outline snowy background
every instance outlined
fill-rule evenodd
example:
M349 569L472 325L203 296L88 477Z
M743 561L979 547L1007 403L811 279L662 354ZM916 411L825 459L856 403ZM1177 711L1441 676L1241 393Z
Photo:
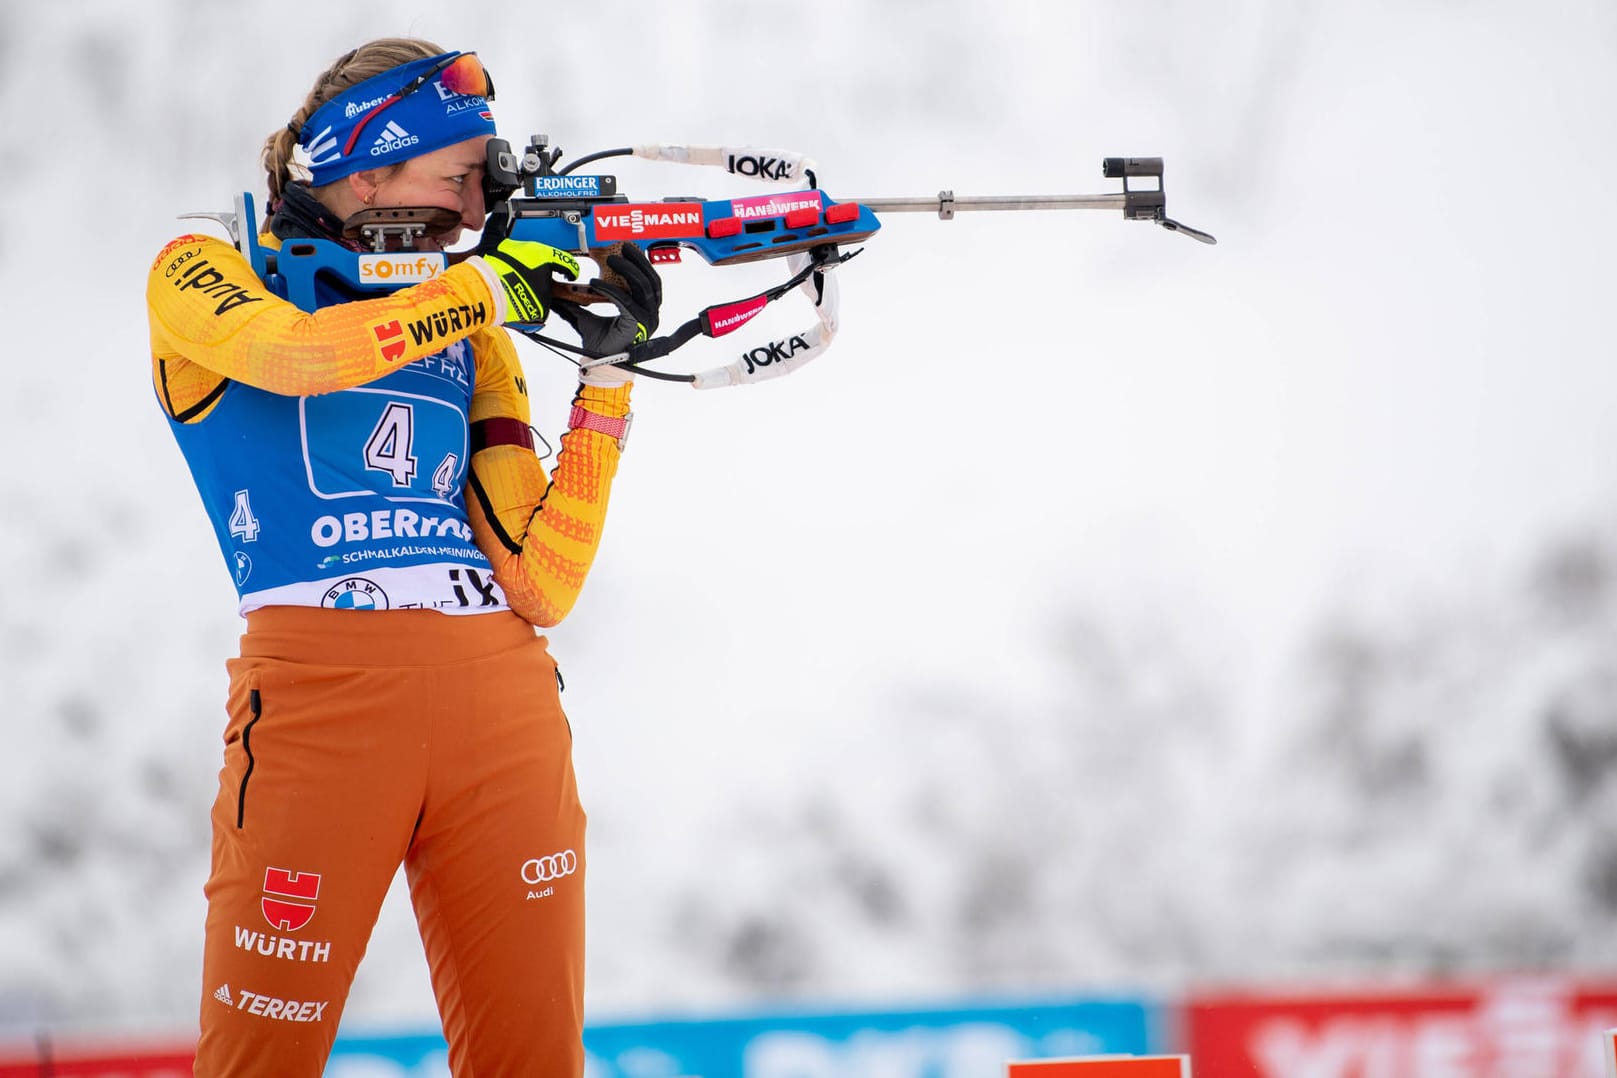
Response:
M43 1027L186 1030L196 1014L209 804L219 757L225 660L239 630L229 580L149 387L142 281L180 214L263 191L257 151L332 58L369 37L408 32L480 53L496 77L504 133L546 132L570 153L652 141L778 145L813 154L832 196L1104 192L1103 155L1164 155L1170 215L1220 236L1214 249L1108 214L895 217L844 274L844 330L831 354L785 382L711 393L646 384L601 557L577 614L555 632L591 828L591 1011L597 1018L784 1001L919 1001L975 992L1617 968L1617 380L1608 308L1617 240L1617 7L1608 0L1163 0L1125 5L1079 0L450 4L64 0L0 5L0 286L10 354L0 410L0 560L9 567L0 605L0 1035ZM432 1024L432 998L403 891L393 893L345 1016L351 1025ZM670 313L744 293L776 270L709 271L695 262L668 271ZM632 162L614 168L634 195L762 193L717 174ZM562 426L570 371L544 352L524 351L541 428ZM770 328L808 325L806 306L780 304ZM730 358L710 342L686 369Z

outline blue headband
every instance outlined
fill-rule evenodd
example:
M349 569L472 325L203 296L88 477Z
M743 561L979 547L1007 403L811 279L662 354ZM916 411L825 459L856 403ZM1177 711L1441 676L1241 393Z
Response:
M402 161L476 137L495 135L495 122L484 97L457 93L443 86L443 69L462 53L451 52L401 65L348 88L319 107L299 131L299 144L311 155L311 184L317 187L356 172ZM431 78L400 98L398 92L431 71Z

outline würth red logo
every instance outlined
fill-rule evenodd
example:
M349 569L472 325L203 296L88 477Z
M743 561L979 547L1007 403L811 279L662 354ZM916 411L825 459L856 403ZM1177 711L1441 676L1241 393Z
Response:
M263 889L267 895L261 898L261 906L268 923L282 931L297 931L306 926L314 915L316 908L312 903L318 897L321 875L308 872L296 872L272 867L266 869ZM300 899L306 901L296 902L287 899Z
M394 320L387 323L372 326L373 333L377 340L383 360L394 362L404 355L407 346L403 329L399 320Z

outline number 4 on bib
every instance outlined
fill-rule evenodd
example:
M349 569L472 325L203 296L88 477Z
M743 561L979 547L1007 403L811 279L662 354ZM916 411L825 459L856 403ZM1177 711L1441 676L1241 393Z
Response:
M235 492L233 510L228 522L229 534L246 542L254 542L261 529L261 525L251 509L249 493L246 489Z
M459 460L456 454L451 453L446 455L435 471L432 478L432 488L439 496L447 499L451 496L455 488L455 479L458 473Z
M367 468L384 472L390 475L395 487L409 487L417 471L417 459L411 452L413 439L414 413L410 405L393 401L388 403L381 417L364 447L364 460Z

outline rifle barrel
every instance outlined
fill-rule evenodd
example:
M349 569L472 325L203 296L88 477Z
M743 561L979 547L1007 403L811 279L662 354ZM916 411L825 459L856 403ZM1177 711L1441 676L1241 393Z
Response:
M931 212L946 216L960 211L1009 211L1087 209L1125 209L1127 196L1122 193L1098 195L1029 195L956 197L947 191L938 196L909 198L859 198L845 200L860 204L879 214L886 212Z

